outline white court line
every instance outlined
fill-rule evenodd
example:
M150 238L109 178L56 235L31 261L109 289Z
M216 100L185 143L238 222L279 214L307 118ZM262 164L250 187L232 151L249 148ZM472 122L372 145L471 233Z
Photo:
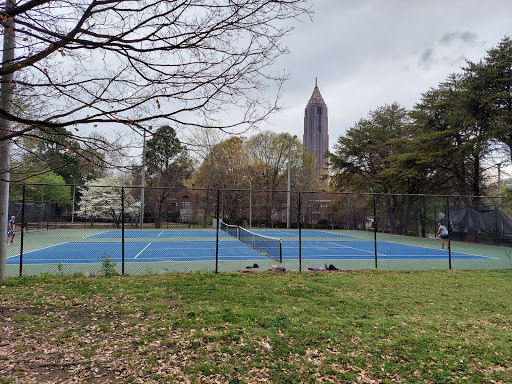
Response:
M352 235L348 235L344 234L327 232L328 231L322 230L314 230L317 231L320 233L326 234L332 237L339 237L349 239L359 239L363 237Z
M157 238L161 236L159 235L161 235L165 232L163 231L162 231L156 236Z
M152 244L150 243L149 243L145 246L147 247L145 247L133 258L135 259L146 249Z
M500 260L500 258L498 257L484 256L479 254L475 254L471 253L463 252L455 250L452 249L450 252L458 254L454 256L458 256L463 255L471 256L475 256L486 259L491 259ZM449 250L445 249L433 248L421 246L414 246L414 247L427 249L432 250L436 250L445 251L447 254Z
M357 250L359 251L368 253L372 254L376 253L374 251L370 251L362 249L357 248L355 247L351 247L344 245L342 245L338 243L331 242L327 242L328 244L332 244L338 247L346 248L351 249ZM379 254L385 256L385 255L378 253L379 256Z
M457 257L462 257L463 255L472 256L476 256L485 259L492 259L499 260L499 258L487 256L478 255L466 253L458 251L452 251L454 250L451 251L457 254L452 256ZM328 242L328 243L345 248L354 249L359 251L366 252L372 254L374 254L374 250L370 251L358 249L359 248L345 246L338 243L336 243ZM421 246L412 245L404 244L393 242L386 241L386 242L391 244L402 245L420 248L431 250L436 250L436 248L432 248ZM381 253L377 252L377 255L384 256L392 257L393 256L400 256L398 255L388 255ZM429 254L425 255L407 255L410 256L417 256L421 257L424 256L428 256ZM445 251L448 252L448 250Z
M277 230L276 232L280 234L287 235L282 237L294 237L299 238L298 231L293 231L289 230L285 231Z
M98 235L111 232L115 232L115 230L106 230L102 232L100 232L92 235L81 237L84 239L91 238Z
M62 243L61 243L49 246L34 250L26 252L23 252L23 255L27 255L25 254L36 252L42 250L51 248L57 246L70 243L71 242L64 242ZM19 253L16 255L7 257L7 258L11 258L15 257L20 256L20 253Z
M337 238L337 237L345 239L359 239L363 237L353 235L349 235L337 233L333 233L322 230L306 229L301 230L304 231L314 231L319 233L329 235L331 239L332 238ZM276 232L287 236L284 236L285 237L299 238L298 230L275 230ZM315 237L313 236L306 236L302 235L302 240L305 241L309 241L308 238Z
M404 244L396 242L388 241L383 241L389 244L401 245L413 247L417 248L421 248L429 250L439 250L448 252L448 250L447 249L443 250L438 248L428 247L421 245ZM454 256L464 255L471 256L475 256L486 259L491 259L500 260L500 258L498 257L485 256L478 254L469 253L455 250L452 249L451 252L454 253L459 254ZM431 241L428 242L431 243Z

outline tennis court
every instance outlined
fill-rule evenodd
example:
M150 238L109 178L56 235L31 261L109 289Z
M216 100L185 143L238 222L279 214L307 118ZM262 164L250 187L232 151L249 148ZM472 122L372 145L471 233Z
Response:
M171 242L161 241L154 242L150 241L125 242L124 248L125 262L178 262L201 261L214 261L216 257L216 241L175 241ZM116 262L122 262L122 242L67 242L49 247L24 253L23 258L23 263L30 264L85 263L98 263L103 254L108 254ZM227 239L219 242L219 257L223 260L237 259L250 260L262 259L262 254L252 248L240 243ZM20 264L20 254L8 259L8 264Z
M411 269L448 268L449 252L440 248L440 243L422 239L378 234L379 239L376 243L372 233L361 231L299 230L276 229L253 229L248 233L253 233L256 238L272 239L272 242L260 241L249 243L221 230L217 233L215 229L124 230L124 247L122 230L92 230L58 229L33 234L27 233L24 238L26 246L23 253L22 265L30 271L54 271L57 265L65 266L67 270L85 271L98 274L98 266L103 256L108 255L119 269L124 257L125 266L135 274L141 268L147 272L214 270L225 271L241 269L257 264L260 270L269 268L273 265L282 265L288 270L300 270L332 264L341 269L375 268L376 256L379 269ZM450 255L454 268L501 268L505 262L510 262L504 248L500 253L498 247L453 243ZM20 263L19 246L10 246L7 262L14 272ZM278 245L282 247L282 264L269 257Z

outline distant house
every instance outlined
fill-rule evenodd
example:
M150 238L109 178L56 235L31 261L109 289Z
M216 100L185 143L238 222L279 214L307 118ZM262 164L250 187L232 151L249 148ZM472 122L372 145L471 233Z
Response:
M200 213L198 201L199 201L199 196L197 192L192 190L180 190L171 193L168 197L167 212L167 221L174 222L187 223L196 222Z
M333 208L330 208L330 203L336 198L336 194L330 194L326 192L317 192L319 193L305 194L304 196L303 207L304 219L305 223L315 225L321 220L326 220L330 223L334 223L334 212Z

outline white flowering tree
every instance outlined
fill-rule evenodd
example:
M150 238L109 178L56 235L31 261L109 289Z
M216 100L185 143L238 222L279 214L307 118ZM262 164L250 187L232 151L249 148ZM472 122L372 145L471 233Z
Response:
M80 190L82 197L77 214L92 217L111 217L117 227L119 227L122 209L121 199L122 193L121 180L115 177L107 176L87 183ZM135 200L135 198L126 192L124 195L124 208L125 216L134 216L139 213L140 205L140 201Z

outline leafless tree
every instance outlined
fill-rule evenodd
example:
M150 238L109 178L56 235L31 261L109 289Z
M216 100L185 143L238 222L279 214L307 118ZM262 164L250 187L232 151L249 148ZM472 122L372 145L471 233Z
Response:
M4 46L0 73L2 85L0 109L0 151L7 151L0 159L0 178L4 184L9 180L9 143L13 138L34 134L39 130L50 133L66 127L75 140L84 140L88 129L108 130L118 123L139 131L153 124L166 124L177 126L248 129L279 108L278 99L281 85L286 79L286 73L273 74L269 66L286 51L281 39L292 30L289 21L310 15L307 0L83 0L54 1L40 0L6 0L0 12L0 21L4 28ZM6 215L8 187L0 186L0 280L3 276ZM276 89L274 96L269 97L268 89Z
M270 1L266 0L184 0L172 1L154 0L118 1L53 1L31 0L20 2L10 9L4 8L0 14L1 20L13 20L16 26L10 33L16 34L16 53L13 59L4 62L0 69L0 75L15 74L11 87L16 97L23 101L26 108L0 111L0 116L21 125L9 134L3 133L0 139L26 134L33 127L80 127L110 123L121 123L134 126L147 124L156 119L165 119L177 125L223 128L255 124L277 108L276 100L268 98L269 81L277 82L278 86L287 78L282 74L272 75L267 69L285 50L279 42L290 30L284 20L298 17L306 12L303 0ZM223 112L233 113L233 106L238 107L235 118L222 122Z

